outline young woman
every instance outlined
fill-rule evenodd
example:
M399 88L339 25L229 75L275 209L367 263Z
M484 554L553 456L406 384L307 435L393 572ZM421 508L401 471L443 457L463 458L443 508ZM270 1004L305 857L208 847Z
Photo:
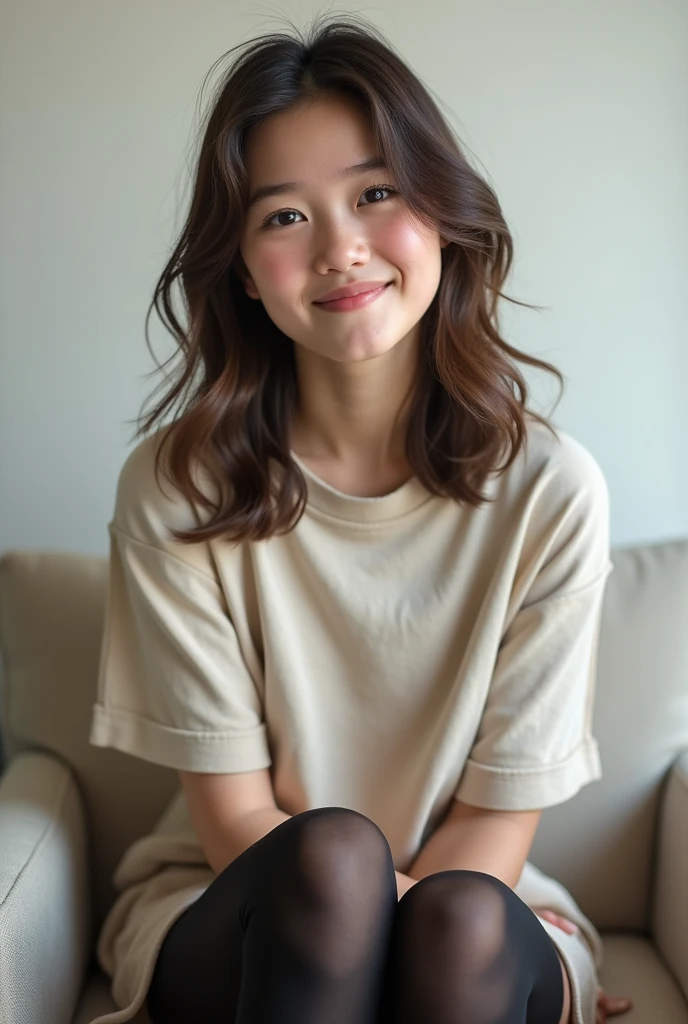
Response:
M137 445L121 470L113 519L107 617L91 740L179 771L181 790L155 829L128 849L114 876L120 894L100 933L97 954L121 1011L96 1020L128 1022L144 1004L154 1024L567 1024L594 1024L629 1004L607 998L597 983L601 939L565 889L526 861L543 808L567 800L601 773L590 728L595 658L602 596L609 572L608 493L600 468L586 449L527 408L527 387L513 360L559 372L511 347L499 334L496 306L512 259L512 241L494 192L469 165L425 88L375 29L350 17L313 26L306 40L279 34L254 40L224 78L205 125L190 213L152 301L181 345L182 374L141 428L146 433L177 400L176 416ZM180 279L189 322L183 327L173 310L172 288Z

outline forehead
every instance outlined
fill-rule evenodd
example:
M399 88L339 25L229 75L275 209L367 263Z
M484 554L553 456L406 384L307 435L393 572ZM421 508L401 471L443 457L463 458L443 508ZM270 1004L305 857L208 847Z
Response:
M244 160L251 189L276 182L303 182L304 186L329 181L335 182L338 172L347 167L377 154L374 134L365 111L350 99L328 97L273 114L250 130L245 146Z

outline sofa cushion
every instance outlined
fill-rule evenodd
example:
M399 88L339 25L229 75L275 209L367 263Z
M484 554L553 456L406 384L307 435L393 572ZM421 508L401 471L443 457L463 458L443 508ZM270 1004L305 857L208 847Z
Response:
M95 968L87 980L76 1012L72 1020L72 1024L90 1024L97 1017L110 1013L115 1012L117 1008L110 994L110 979L100 969ZM144 1005L135 1017L131 1019L131 1024L152 1024Z

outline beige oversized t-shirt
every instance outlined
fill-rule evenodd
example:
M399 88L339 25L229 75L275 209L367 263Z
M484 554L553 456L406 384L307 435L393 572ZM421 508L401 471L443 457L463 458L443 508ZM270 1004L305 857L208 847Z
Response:
M484 809L527 810L562 803L601 774L591 722L600 610L610 562L608 490L593 455L562 430L557 438L535 420L528 420L528 445L506 472L488 479L490 501L478 509L430 494L415 476L391 494L369 499L343 494L319 478L295 456L309 485L307 510L292 532L260 542L231 543L220 538L190 545L172 540L166 527L190 528L198 522L191 507L163 476L164 494L154 480L154 454L161 432L141 442L128 457L120 474L113 520L107 617L90 740L175 769L218 773L270 768L277 806L291 814L326 804L354 808L374 820L388 839L396 868L405 873L456 797ZM99 962L113 977L117 1005L131 1008L148 983L155 945L189 896L189 879L180 874L178 902L168 873L162 903L151 902L147 924L135 900L151 898L165 864L205 863L181 790L156 834L141 839L126 853L115 878L123 894L100 935Z

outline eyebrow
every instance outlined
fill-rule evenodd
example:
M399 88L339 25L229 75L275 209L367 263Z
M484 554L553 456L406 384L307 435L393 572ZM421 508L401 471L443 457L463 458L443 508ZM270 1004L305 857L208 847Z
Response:
M248 202L249 209L265 198L295 191L302 187L304 183L300 182L285 182L280 184L262 186L254 191ZM376 156L342 170L336 175L337 179L351 178L373 170L387 169L386 161L381 157Z

